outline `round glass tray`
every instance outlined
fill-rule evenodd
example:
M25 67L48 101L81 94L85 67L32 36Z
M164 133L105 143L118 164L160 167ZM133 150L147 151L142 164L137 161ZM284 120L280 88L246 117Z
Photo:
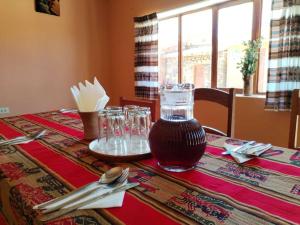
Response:
M114 143L107 143L104 137L100 139L101 140L97 139L93 141L89 144L89 148L94 156L100 159L105 161L118 162L124 162L149 158L151 157L151 154L149 145L148 140L142 139L136 139L131 141L127 140L124 140L120 142Z

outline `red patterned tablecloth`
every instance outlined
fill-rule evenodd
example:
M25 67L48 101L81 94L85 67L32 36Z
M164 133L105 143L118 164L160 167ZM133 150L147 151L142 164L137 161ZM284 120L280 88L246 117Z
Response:
M82 124L77 114L63 114L59 112L44 113L25 115L0 119L0 138L12 138L17 136L36 132L42 128L49 131L43 139L26 144L0 148L0 224L5 223L5 219L9 224L41 224L37 219L37 212L32 210L32 206L47 201L88 183L97 180L102 173L111 167L115 166L130 167L130 179L140 182L140 186L126 192L123 207L118 208L91 210L79 210L47 223L49 225L68 224L127 224L134 225L202 224L206 225L221 224L253 225L272 224L300 224L300 151L274 147L266 152L262 156L242 165L236 164L229 155L224 157L221 153L224 142L233 143L241 141L208 134L207 139L209 144L204 155L194 170L182 173L171 173L161 170L153 159L125 164L106 163L92 156L89 152L87 142L83 140Z

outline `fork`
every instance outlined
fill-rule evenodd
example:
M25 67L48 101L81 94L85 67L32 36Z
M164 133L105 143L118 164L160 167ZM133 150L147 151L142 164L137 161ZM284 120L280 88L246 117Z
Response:
M15 144L23 143L27 143L34 140L38 139L45 135L46 131L47 132L46 130L43 130L36 133L32 134L31 134L24 136L17 137L12 139L1 141L0 142L0 146L10 145Z
M44 205L41 209L40 207L38 208L42 210L42 213L49 213L57 210L62 208L67 205L73 202L85 197L89 195L100 188L105 189L110 189L118 187L124 184L127 180L129 173L129 168L125 169L120 177L113 182L109 184L103 185L97 185L89 190L84 190L83 188L83 192L77 195L76 197L66 200L60 204L57 205L53 207L47 209L46 206L48 205ZM69 194L62 196L58 198L51 202L49 202L48 207L50 203L51 204L61 201L62 201L73 195L75 193L70 192ZM78 193L77 191L75 194Z
M250 141L244 144L239 146L232 149L226 149L226 151L221 153L224 155L227 155L233 153L231 152L241 153L250 146L256 143L255 141Z

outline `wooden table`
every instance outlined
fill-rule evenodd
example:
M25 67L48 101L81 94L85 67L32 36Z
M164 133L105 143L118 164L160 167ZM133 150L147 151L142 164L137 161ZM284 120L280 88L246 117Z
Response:
M142 225L149 224L153 225L184 224L202 224L206 225L217 224L259 225L264 224L300 224L300 152L284 148L274 147L266 152L260 157L241 165L234 162L231 156L225 156L221 154L224 142L239 144L244 143L239 140L230 139L208 134L207 139L209 144L204 155L195 169L191 171L182 173L172 173L161 170L153 159L125 164L106 163L92 156L89 151L87 142L83 140L82 124L77 114L54 112L25 115L0 119L0 136L6 139L29 133L33 133L41 129L47 129L48 133L43 139L26 144L0 148L0 196L1 208L0 221L1 225L5 220L10 224L39 224L37 211L32 210L32 206L62 195L87 183L97 180L102 173L111 167L118 165L124 167L130 167L130 180L141 182L140 186L126 192L123 207L106 209L90 210L78 210L48 223L49 225L68 224L119 224Z

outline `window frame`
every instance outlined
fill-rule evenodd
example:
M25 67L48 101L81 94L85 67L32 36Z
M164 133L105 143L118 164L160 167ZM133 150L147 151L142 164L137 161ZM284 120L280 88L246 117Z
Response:
M262 0L232 0L228 1L198 9L188 11L183 13L180 13L164 18L158 20L161 21L177 17L178 19L178 82L181 83L182 81L182 74L183 70L182 63L183 59L182 58L182 16L211 9L212 11L212 45L211 68L211 88L217 88L217 77L218 55L218 14L219 10L225 8L246 3L253 2L253 8L252 31L252 35L251 39L254 40L261 36L262 4ZM255 73L253 76L253 92L256 94L264 94L265 92L258 92L259 72L259 66L260 59L258 59L257 68ZM237 88L237 93L242 93L243 89ZM228 90L228 88L219 88L217 89Z

